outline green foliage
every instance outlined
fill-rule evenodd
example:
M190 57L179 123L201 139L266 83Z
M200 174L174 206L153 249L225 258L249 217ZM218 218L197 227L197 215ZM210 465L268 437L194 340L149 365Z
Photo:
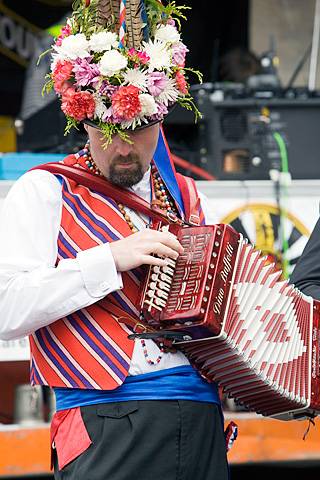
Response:
M175 20L177 24L179 29L181 29L181 24L180 19L187 20L186 16L184 15L184 11L191 9L191 7L185 6L177 6L175 1L169 1L168 5L164 6L157 0L145 0L146 7L148 19L148 24L151 35L153 35L157 24L161 23L166 23L167 19L171 18Z
M67 123L64 132L64 136L68 135L69 134L71 129L74 128L78 130L79 130L78 126L79 124L80 123L73 118L67 115L66 116Z
M73 14L71 20L71 24L72 34L82 33L86 35L88 39L92 33L96 32L95 18L96 18L97 7L96 0L92 0L86 8L84 0L75 0L72 5L73 10Z
M52 47L48 49L40 54L38 58L36 66L37 64L37 67L40 63L40 62L44 56L51 52L53 50Z
M105 142L103 145L104 149L105 148L112 143L112 140L114 135L119 135L120 138L124 141L131 144L133 143L128 134L122 129L120 125L113 124L100 122L99 124L99 128L101 129Z
M54 86L54 84L53 80L51 76L51 74L46 74L45 78L47 78L48 79L44 85L41 93L43 97L45 93L48 94L51 92Z
M195 75L197 78L200 84L201 82L202 84L203 78L203 74L198 70L196 70L192 68L184 67L183 70L186 71L187 71Z
M190 95L186 95L182 97L178 97L178 103L184 108L193 112L195 116L195 122L196 122L203 117L201 113L196 106L194 102L192 97Z

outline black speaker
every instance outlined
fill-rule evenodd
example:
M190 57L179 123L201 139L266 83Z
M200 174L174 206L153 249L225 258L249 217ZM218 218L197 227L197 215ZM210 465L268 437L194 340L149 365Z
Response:
M289 171L294 179L320 178L320 98L300 98L297 94L291 98L231 98L227 98L220 92L205 85L204 87L198 86L193 91L194 100L202 114L202 119L194 126L192 116L177 108L171 117L167 119L169 136L169 142L172 146L173 151L178 150L180 156L205 169L219 179L227 180L270 179L270 169L282 170L285 155L288 160Z
M80 125L79 130L72 129L68 135L64 135L64 131L66 123L66 119L61 109L61 103L58 98L44 107L22 122L17 130L17 151L22 152L28 151L33 152L62 153L70 153L82 148L86 141L87 136L83 128Z

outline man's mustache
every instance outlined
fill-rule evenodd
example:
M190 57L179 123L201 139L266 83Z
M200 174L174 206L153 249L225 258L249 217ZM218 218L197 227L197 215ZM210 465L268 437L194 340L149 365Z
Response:
M138 155L130 153L126 156L124 156L120 155L114 158L112 162L113 166L115 166L118 164L122 164L139 163L139 159L140 160Z

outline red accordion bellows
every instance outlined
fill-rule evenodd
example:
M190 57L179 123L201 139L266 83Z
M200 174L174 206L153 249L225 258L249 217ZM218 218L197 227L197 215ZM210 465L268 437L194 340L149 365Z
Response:
M176 235L185 249L176 262L171 261L166 268L150 267L141 293L141 308L143 317L149 324L158 329L185 331L193 338L189 341L177 344L186 354L195 367L210 381L216 381L234 398L256 412L284 419L315 415L320 412L320 381L319 364L320 324L320 303L306 296L286 281L278 281L281 273L266 261L242 236L226 225L219 225L199 227L182 227L170 225L169 230Z

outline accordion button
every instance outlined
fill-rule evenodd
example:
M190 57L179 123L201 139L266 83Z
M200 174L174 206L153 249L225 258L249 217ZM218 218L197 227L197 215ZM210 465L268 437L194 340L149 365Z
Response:
M215 252L213 252L212 255L212 257L217 257L217 253Z
M220 244L220 243L216 241L215 244L215 246L219 246Z
M160 278L160 279L169 283L170 284L172 280L172 278L167 275L163 273L161 273Z

